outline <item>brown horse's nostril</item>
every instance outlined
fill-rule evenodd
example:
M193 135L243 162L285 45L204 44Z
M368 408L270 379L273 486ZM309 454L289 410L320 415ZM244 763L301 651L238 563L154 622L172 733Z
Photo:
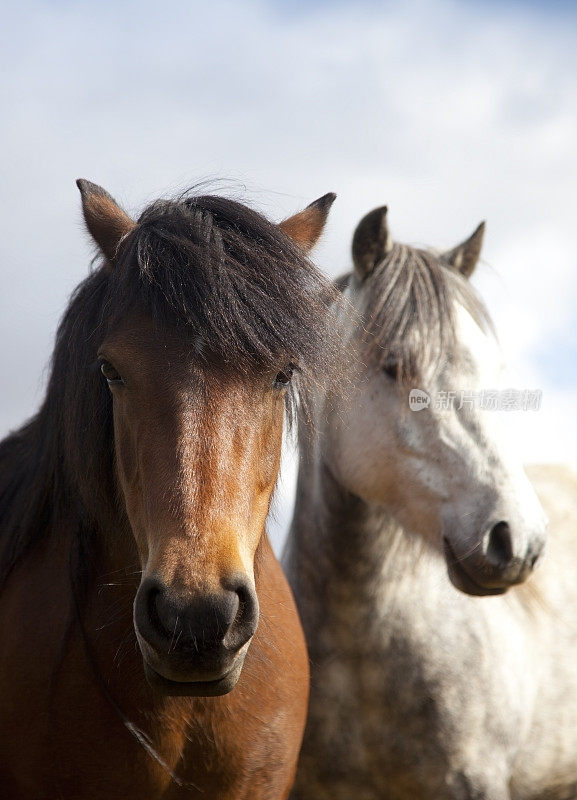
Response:
M238 609L234 623L228 630L223 642L226 647L232 650L238 649L254 635L258 622L259 609L257 597L254 589L246 577L242 576L230 583L228 588L235 593L238 599Z
M493 526L489 533L487 542L486 555L487 560L492 566L502 568L510 563L513 557L513 548L511 532L508 522L500 521Z

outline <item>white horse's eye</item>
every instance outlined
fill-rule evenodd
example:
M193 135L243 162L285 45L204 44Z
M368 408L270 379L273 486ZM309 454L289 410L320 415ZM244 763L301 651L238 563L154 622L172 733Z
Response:
M391 379L395 381L398 379L399 373L399 362L393 359L388 359L382 367L382 371Z

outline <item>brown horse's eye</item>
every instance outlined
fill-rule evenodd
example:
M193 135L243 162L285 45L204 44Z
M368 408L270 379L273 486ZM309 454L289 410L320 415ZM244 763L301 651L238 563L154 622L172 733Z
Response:
M109 385L117 385L125 383L122 378L118 372L111 363L103 359L100 363L100 369L103 375L106 379Z
M294 372L295 368L293 364L289 364L285 369L281 371L277 374L274 382L274 386L281 389L286 387L290 382Z

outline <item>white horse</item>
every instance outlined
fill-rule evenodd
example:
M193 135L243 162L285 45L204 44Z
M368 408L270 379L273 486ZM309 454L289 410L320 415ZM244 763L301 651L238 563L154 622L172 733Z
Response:
M461 246L442 256L391 242L386 223L386 207L371 212L359 223L353 242L354 271L338 282L352 309L340 314L351 351L349 387L318 399L315 413L318 438L303 440L295 513L284 559L305 629L313 669L310 710L294 795L299 800L530 800L568 800L577 797L577 485L567 469L541 467L530 473L550 521L550 543L543 564L523 587L544 546L546 522L542 507L522 467L505 447L494 425L496 416L471 399L495 385L502 362L487 316L468 282L481 250L483 225ZM417 391L423 410L411 410L408 394Z

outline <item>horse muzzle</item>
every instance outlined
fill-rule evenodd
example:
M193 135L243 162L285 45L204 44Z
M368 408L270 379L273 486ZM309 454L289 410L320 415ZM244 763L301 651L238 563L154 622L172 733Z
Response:
M454 586L465 593L480 596L504 594L510 587L524 582L532 572L544 548L545 540L545 530L536 531L528 537L524 546L515 543L511 528L506 521L498 521L488 527L484 535L467 549L466 542L455 543L454 538L448 535L443 536L443 548L449 576Z
M244 577L231 581L219 592L183 598L155 579L145 578L137 593L134 606L134 625L144 661L146 678L155 689L171 694L206 696L225 694L233 689L239 679L248 647L257 627L259 614L258 601L254 589Z

